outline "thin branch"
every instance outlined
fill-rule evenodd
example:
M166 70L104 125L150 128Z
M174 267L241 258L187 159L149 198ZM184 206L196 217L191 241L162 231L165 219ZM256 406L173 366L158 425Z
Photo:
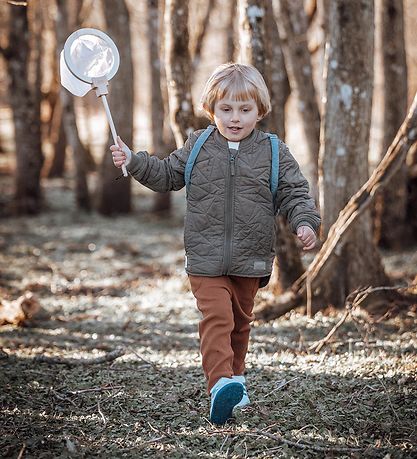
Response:
M300 449L307 450L311 450L319 452L345 452L350 453L358 451L363 451L363 448L357 448L329 446L320 446L307 443L303 443L299 441L296 442L285 438L279 434L273 434L266 432L262 430L257 429L252 431L242 431L220 430L215 432L211 432L211 435L226 434L233 436L237 436L260 437L266 437L279 443L283 444Z
M353 320L357 320L352 315L353 310L366 300L370 294L379 291L397 291L414 288L417 284L412 284L408 286L391 286L369 287L358 289L349 294L346 300L345 305L346 310L341 318L334 326L325 337L311 345L308 350L311 351L320 352L324 345L328 343L331 338L346 320L350 316Z
M121 389L125 387L126 386L119 385L117 386L106 386L94 388L90 388L77 390L73 391L68 391L69 394L73 395L77 395L85 393L94 392L101 392L105 391Z

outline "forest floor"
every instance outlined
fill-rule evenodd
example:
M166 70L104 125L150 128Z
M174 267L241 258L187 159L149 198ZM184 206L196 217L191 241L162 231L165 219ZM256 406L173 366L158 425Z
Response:
M69 183L64 180L50 180L45 185L48 208L42 215L28 218L4 218L0 220L0 299L13 300L29 290L35 294L44 310L44 315L24 326L6 325L0 328L0 456L18 458L63 458L67 457L134 458L315 458L319 457L392 458L417 457L417 363L416 310L412 309L365 327L347 318L329 343L318 354L307 349L325 335L342 316L343 311L320 312L312 319L294 311L279 319L266 323L254 322L247 365L247 382L252 404L224 427L213 426L208 420L209 406L198 348L198 313L183 270L183 197L178 193L175 198L175 217L168 220L151 215L152 195L141 187L135 187L135 215L112 218L83 214L75 209ZM384 254L385 267L392 275L409 281L415 277L417 269L417 252L415 247L406 252ZM98 363L81 360L107 356L114 350L124 354L112 360ZM10 193L10 180L0 176L0 200ZM264 288L257 295L257 302L269 300L271 292ZM57 357L54 361L42 361L42 356Z

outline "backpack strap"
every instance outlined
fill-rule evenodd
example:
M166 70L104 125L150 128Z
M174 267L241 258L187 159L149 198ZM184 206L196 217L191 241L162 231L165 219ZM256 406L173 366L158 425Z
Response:
M192 170L195 162L200 151L203 145L213 131L215 127L213 125L209 125L198 138L195 143L188 158L185 168L184 175L184 179L187 190L190 183Z
M268 133L271 144L272 155L271 168L270 188L273 196L275 198L277 191L278 187L279 171L279 140L276 134L272 134Z

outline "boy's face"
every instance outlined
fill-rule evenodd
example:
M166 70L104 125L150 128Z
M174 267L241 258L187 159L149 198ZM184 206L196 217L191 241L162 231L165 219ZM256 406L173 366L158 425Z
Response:
M232 99L224 98L216 101L214 108L214 121L221 134L229 141L238 142L250 135L259 119L259 113L257 105L254 99L250 99L243 101L239 101Z

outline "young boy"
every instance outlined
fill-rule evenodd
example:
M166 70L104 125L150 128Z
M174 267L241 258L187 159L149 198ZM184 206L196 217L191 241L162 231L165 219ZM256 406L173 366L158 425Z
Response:
M206 83L201 100L202 108L214 124L211 128L191 133L184 146L162 160L145 152L134 153L119 139L118 144L111 147L115 166L120 167L125 164L130 174L138 181L154 191L165 192L187 186L187 205L184 237L186 257L185 267L198 308L202 314L199 330L203 369L208 382L208 391L211 395L210 419L213 423L222 424L232 416L233 409L250 403L246 390L244 372L254 300L258 288L267 285L272 269L275 241L275 216L279 210L286 218L306 250L314 249L320 217L309 194L309 187L296 162L283 142L276 140L280 156L274 156L272 142L269 135L255 128L257 122L267 115L271 109L268 91L261 74L252 66L231 63L219 66ZM277 190L272 188L274 169L278 180ZM193 149L201 135L202 145Z

